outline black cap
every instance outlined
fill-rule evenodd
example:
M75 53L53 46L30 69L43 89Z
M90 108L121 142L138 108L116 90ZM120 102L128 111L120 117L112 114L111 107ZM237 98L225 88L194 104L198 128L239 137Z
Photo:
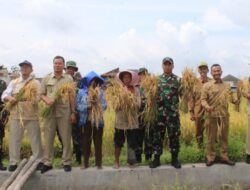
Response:
M30 62L26 60L20 63L19 64L20 67L24 65L27 65L31 67L32 68L33 67L31 62Z
M173 65L174 64L173 59L169 57L165 57L162 61L162 64L164 64L168 62L169 63Z

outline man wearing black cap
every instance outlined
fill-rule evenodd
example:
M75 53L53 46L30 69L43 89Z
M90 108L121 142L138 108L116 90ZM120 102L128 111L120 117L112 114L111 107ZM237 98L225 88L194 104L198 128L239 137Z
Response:
M177 76L172 73L174 67L174 63L172 58L167 57L162 60L162 65L164 73L159 77L158 88L158 95L157 99L158 111L158 122L153 132L153 146L154 160L150 163L150 168L155 168L160 166L160 157L163 151L163 143L165 135L166 129L167 129L169 141L169 145L171 153L172 158L171 165L176 168L181 168L181 164L178 159L178 156L180 144L179 145L180 128L179 103L180 82Z
M2 101L7 102L11 105L10 110L10 117L9 142L9 152L10 162L9 171L14 171L17 167L18 163L20 160L20 151L22 136L23 138L24 129L27 129L29 140L30 138L32 153L32 157L37 160L41 162L42 154L41 137L39 124L38 119L38 103L40 99L41 86L39 81L34 78L31 74L33 71L31 62L25 61L19 64L21 70L21 77L18 78L11 81L7 88L3 93L1 97Z

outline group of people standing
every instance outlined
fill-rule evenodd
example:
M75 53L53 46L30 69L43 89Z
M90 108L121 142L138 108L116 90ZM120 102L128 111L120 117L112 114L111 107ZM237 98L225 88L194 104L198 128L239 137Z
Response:
M95 161L98 169L102 169L102 140L104 124L103 113L107 107L103 85L106 81L100 76L92 71L81 78L75 61L66 62L62 56L56 56L53 60L53 72L44 77L41 83L32 75L33 67L29 61L20 62L21 76L11 81L8 86L1 80L1 103L0 142L0 170L6 170L2 163L2 148L4 132L4 127L7 122L8 112L3 108L8 104L10 117L9 138L9 156L10 162L9 171L15 171L20 160L21 139L26 128L32 149L32 157L40 162L37 169L44 173L52 169L54 153L54 140L57 133L62 145L62 162L65 172L71 171L71 162L72 158L71 141L73 142L73 151L76 156L76 161L81 164L83 155L83 168L88 168L92 139L95 147ZM140 84L144 77L149 74L146 68L141 68L138 73L128 70L117 73L116 79L123 87L125 91L133 94L136 98L137 110L133 116L135 121L132 126L128 124L128 119L121 108L114 111L116 115L114 138L114 169L120 168L120 156L122 148L127 140L127 162L131 168L142 161L142 154L144 150L146 160L150 161L150 168L155 168L161 165L160 158L162 154L165 135L167 130L171 155L171 165L176 168L182 168L178 156L181 147L179 140L181 132L180 127L179 100L182 94L181 81L173 72L174 62L172 58L167 57L162 60L163 74L159 76L157 87L157 121L147 131L142 114L145 100L144 91ZM203 62L197 67L200 75L198 87L190 97L188 105L191 118L195 123L197 144L199 148L203 148L203 135L205 128L207 132L206 157L206 166L212 166L215 162L215 145L217 138L217 133L219 134L220 154L220 162L229 165L236 164L228 158L228 141L229 121L228 102L224 102L214 106L217 97L221 96L226 91L232 103L237 104L238 100L234 98L229 85L221 80L222 69L219 64L211 65L211 71L212 79L208 78L209 66ZM53 111L43 119L44 131L44 146L42 146L39 119L38 104L40 100L48 107L53 106ZM75 91L67 90L66 101L56 98L58 89L65 84L70 84L73 80L77 84ZM99 123L93 122L91 112L98 99L101 109L101 117ZM250 126L249 121L247 145L247 163L250 163ZM242 93L247 99L250 106L250 88ZM99 92L96 100L90 95L98 88ZM139 75L139 83L135 80ZM21 93L25 94L20 98ZM206 112L207 117L203 117Z

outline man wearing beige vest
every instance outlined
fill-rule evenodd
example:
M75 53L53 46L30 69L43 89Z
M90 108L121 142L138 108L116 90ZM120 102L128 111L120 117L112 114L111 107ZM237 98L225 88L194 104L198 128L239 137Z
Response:
M54 72L46 76L42 81L42 88L41 92L42 96L42 99L47 106L53 108L53 110L48 116L44 118L44 137L45 141L44 156L43 162L44 164L41 173L44 173L52 169L52 165L54 154L53 148L55 135L57 128L63 144L63 149L62 162L65 172L71 171L71 160L72 156L71 145L71 137L72 131L71 124L76 122L76 113L75 98L72 91L67 91L68 95L65 102L60 99L57 99L56 95L58 90L65 84L73 82L72 76L62 73L65 66L64 58L60 56L56 56L53 60L53 64Z
M10 114L9 144L9 152L10 162L9 171L14 171L17 167L18 163L20 159L20 149L22 137L23 137L24 129L27 129L28 135L31 145L32 153L32 157L38 160L42 158L42 154L41 139L40 129L38 119L38 101L40 100L40 96L41 86L39 81L34 78L31 74L33 70L31 62L25 61L19 64L21 70L21 77L18 78L11 81L7 88L3 93L1 97L3 101L9 104ZM41 164L38 166L41 167Z

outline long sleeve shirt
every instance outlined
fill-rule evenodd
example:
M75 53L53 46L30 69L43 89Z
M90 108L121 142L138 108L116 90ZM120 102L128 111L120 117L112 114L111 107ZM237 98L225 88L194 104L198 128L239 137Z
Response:
M207 80L201 81L203 80L199 79L199 83L195 86L195 88L194 92L190 98L188 104L189 110L192 115L193 113L196 118L202 117L205 111L204 107L201 104L201 94L202 88L206 82L207 83L209 81L208 77Z
M222 81L222 80L219 82L214 81L216 80L212 80L208 82L203 86L201 96L201 103L202 105L206 110L210 108L208 107L212 107L213 109L211 113L209 113L209 116L212 117L227 117L229 116L228 107L228 102L235 103L236 101L234 98L230 88L230 85L227 83Z
M248 78L247 81L245 81L244 87L242 91L242 95L247 99L247 113L249 117L250 114L250 101L247 97L250 92L250 78Z

